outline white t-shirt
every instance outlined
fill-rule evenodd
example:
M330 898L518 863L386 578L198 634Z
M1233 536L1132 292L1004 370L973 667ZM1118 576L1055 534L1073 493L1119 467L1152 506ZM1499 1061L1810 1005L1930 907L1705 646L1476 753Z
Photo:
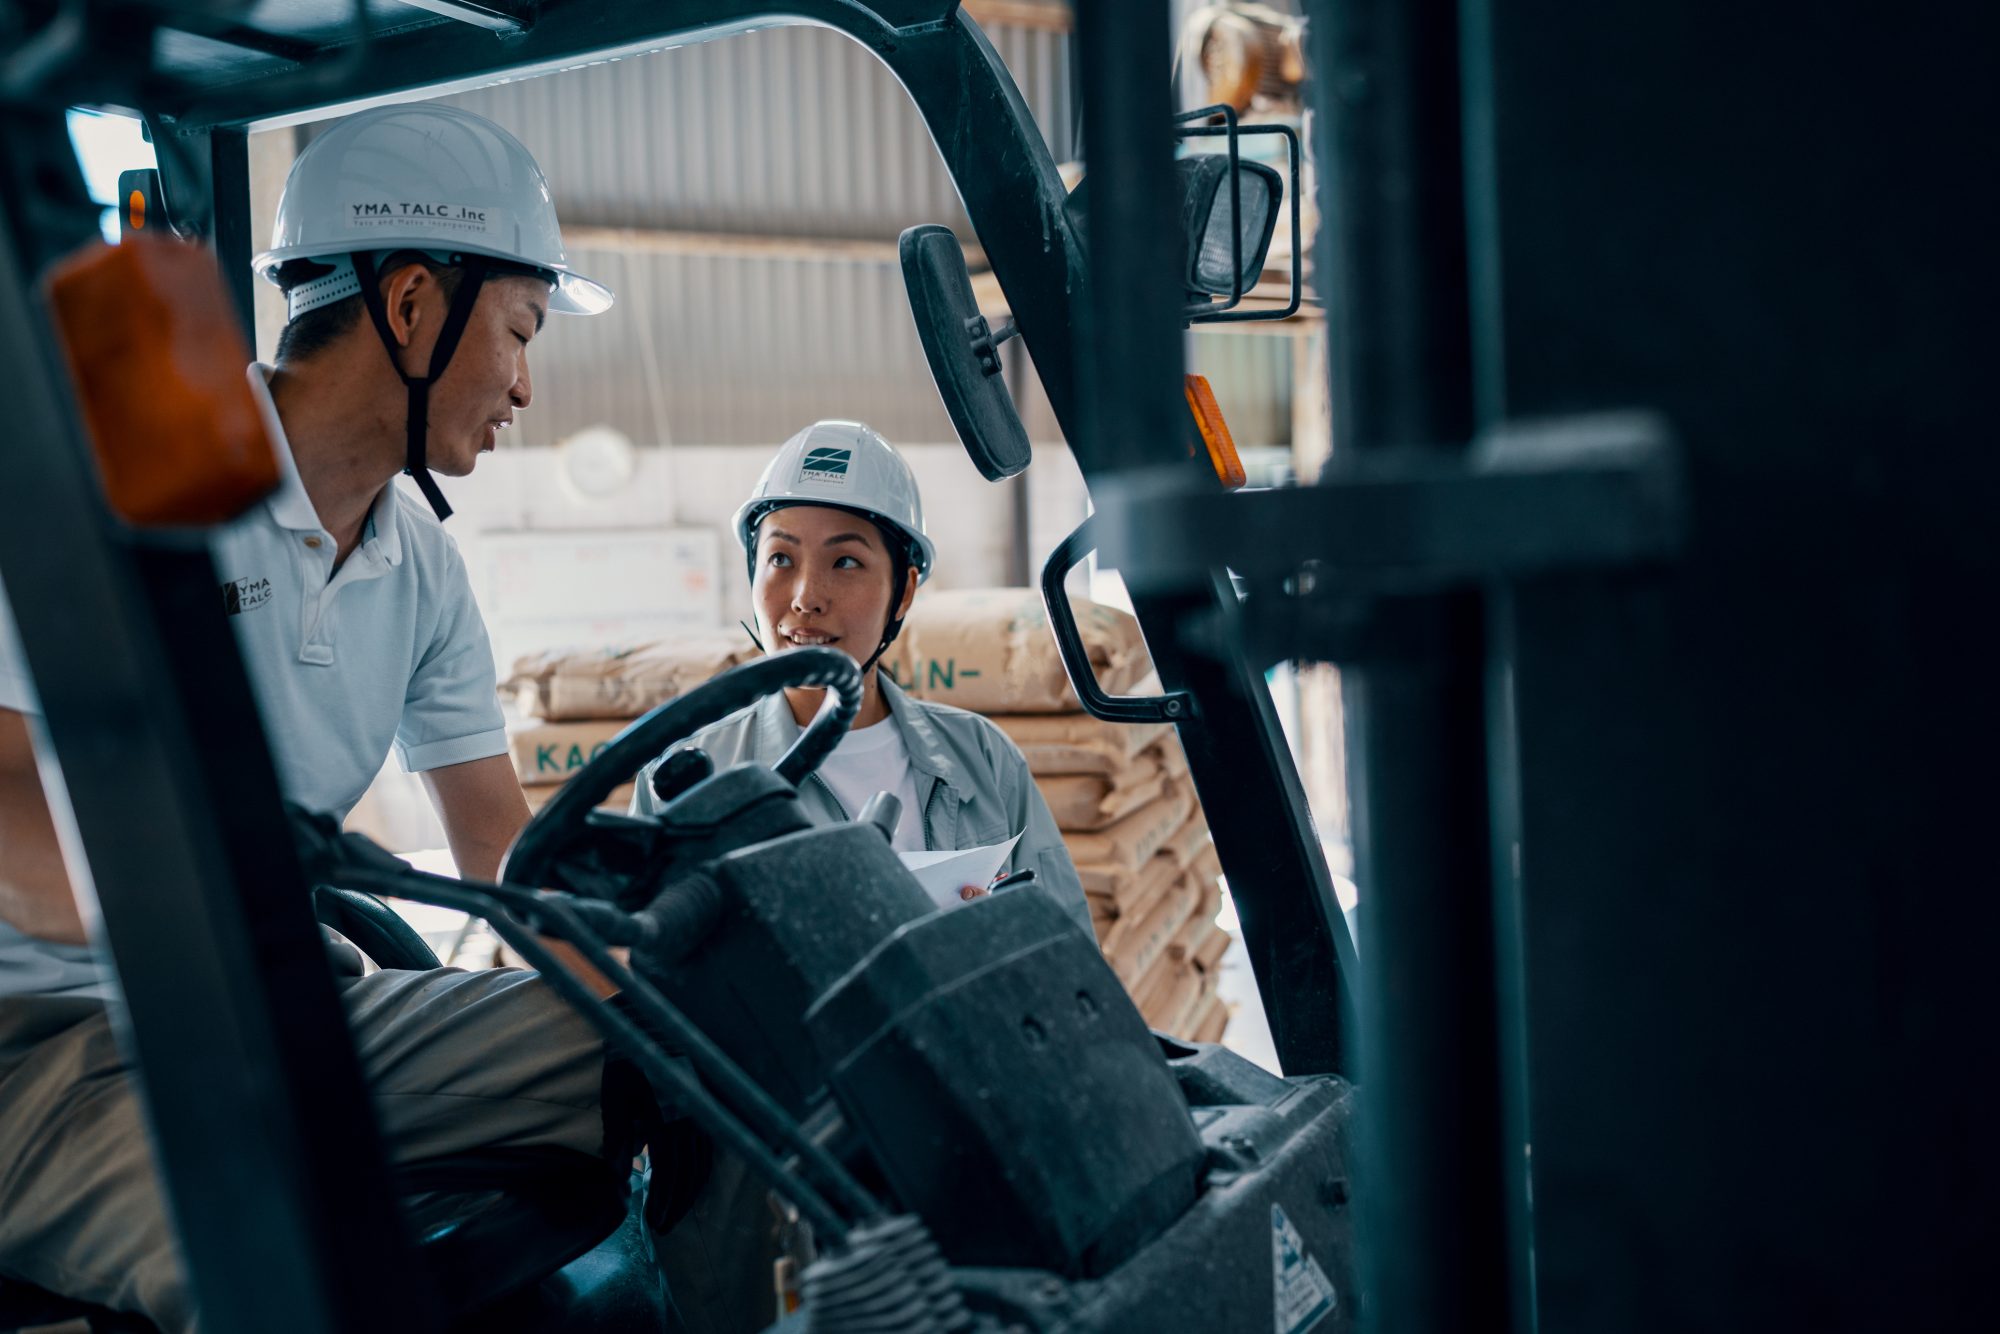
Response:
M248 378L282 465L281 487L268 501L211 536L220 597L237 637L286 799L342 817L359 801L392 748L412 773L506 753L507 747L488 638L457 546L424 506L390 483L372 508L361 543L334 573L335 547L304 490L268 389L269 367L252 365ZM87 950L30 940L0 922L0 995L87 989L96 975ZM5 590L0 588L0 707L31 714L41 711L21 656Z
M903 851L923 851L926 847L921 812L918 808L915 777L902 736L892 717L864 728L851 729L817 771L851 820L856 817L864 804L879 792L888 791L901 802L902 810L891 846Z

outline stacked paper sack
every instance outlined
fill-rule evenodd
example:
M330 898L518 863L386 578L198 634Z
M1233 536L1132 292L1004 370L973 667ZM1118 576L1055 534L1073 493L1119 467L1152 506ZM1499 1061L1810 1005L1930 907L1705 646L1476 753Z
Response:
M741 632L711 633L609 649L557 649L517 659L501 690L511 697L521 720L510 728L510 750L531 809L538 809L570 778L636 717L698 686L724 670L759 655ZM601 804L605 809L626 810L631 802L632 786L620 786Z
M1151 1026L1177 1037L1218 1041L1229 1019L1216 990L1218 964L1231 939L1214 921L1220 907L1219 868L1178 744L1165 725L1126 726L1103 723L1083 713L1062 669L1039 598L1032 590L927 590L881 665L906 692L989 716L1021 748L1078 866L1101 947ZM524 721L511 734L514 761L532 805L538 807L633 718L758 654L745 635L734 631L606 650L559 650L519 659L505 685ZM1138 625L1126 612L1078 602L1075 615L1101 684L1115 694L1155 690ZM604 804L622 810L631 797L625 786Z
M891 675L910 693L984 714L1003 729L1022 751L1061 829L1083 883L1100 945L1151 1027L1181 1038L1219 1041L1229 1016L1217 992L1219 964L1231 938L1215 921L1221 905L1219 865L1177 741L1168 725L1110 725L1084 714L1063 670L1039 597L1032 589L930 591L920 598L902 635L883 660ZM1098 681L1111 694L1157 691L1138 625L1127 612L1079 601L1073 608Z

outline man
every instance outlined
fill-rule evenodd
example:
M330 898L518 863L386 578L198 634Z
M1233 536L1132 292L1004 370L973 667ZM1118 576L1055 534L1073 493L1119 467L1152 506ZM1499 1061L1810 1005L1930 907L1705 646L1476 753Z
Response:
M279 492L212 538L222 601L236 631L287 798L341 816L359 799L391 748L423 778L463 875L491 879L528 812L506 750L489 645L460 556L440 525L392 483L406 469L442 519L449 512L428 470L464 476L533 396L526 352L550 309L591 314L611 304L608 291L570 272L544 179L526 149L496 124L445 106L379 108L334 125L295 163L260 272L286 290L289 318L274 367L251 366L249 378L282 466ZM90 953L39 781L30 729L36 703L0 589L0 1272L66 1295L145 1315L167 1332L194 1328L195 1314L154 1177L134 1089L110 1035L105 1006L113 988ZM552 1145L615 1157L630 1150L605 1133L603 1049L590 1030L530 972L378 972L364 978L356 955L337 961L346 1006L391 1152L410 1161L482 1147Z

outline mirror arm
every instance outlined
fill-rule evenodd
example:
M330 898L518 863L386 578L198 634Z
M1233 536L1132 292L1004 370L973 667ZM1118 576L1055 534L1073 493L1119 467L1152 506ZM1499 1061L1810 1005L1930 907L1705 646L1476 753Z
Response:
M991 329L983 315L972 315L962 322L972 353L985 375L991 377L1001 374L1001 367L997 348L1019 333L1016 323L1011 318L997 330Z

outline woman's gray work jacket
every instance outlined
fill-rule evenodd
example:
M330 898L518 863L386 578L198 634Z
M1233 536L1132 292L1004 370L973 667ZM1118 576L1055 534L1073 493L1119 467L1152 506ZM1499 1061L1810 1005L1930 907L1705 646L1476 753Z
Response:
M879 686L905 746L914 775L925 846L932 850L959 850L1000 843L1022 832L1004 872L1034 869L1038 891L1051 895L1087 932L1092 926L1078 876L1050 811L1031 777L1021 752L996 725L979 715L947 705L912 698L879 674ZM703 730L673 748L698 747L708 753L718 771L741 763L775 764L801 732L781 691ZM839 823L849 818L826 782L810 774L801 787L801 800L809 815L820 823ZM631 811L654 816L660 808L650 780L658 759L639 773Z

